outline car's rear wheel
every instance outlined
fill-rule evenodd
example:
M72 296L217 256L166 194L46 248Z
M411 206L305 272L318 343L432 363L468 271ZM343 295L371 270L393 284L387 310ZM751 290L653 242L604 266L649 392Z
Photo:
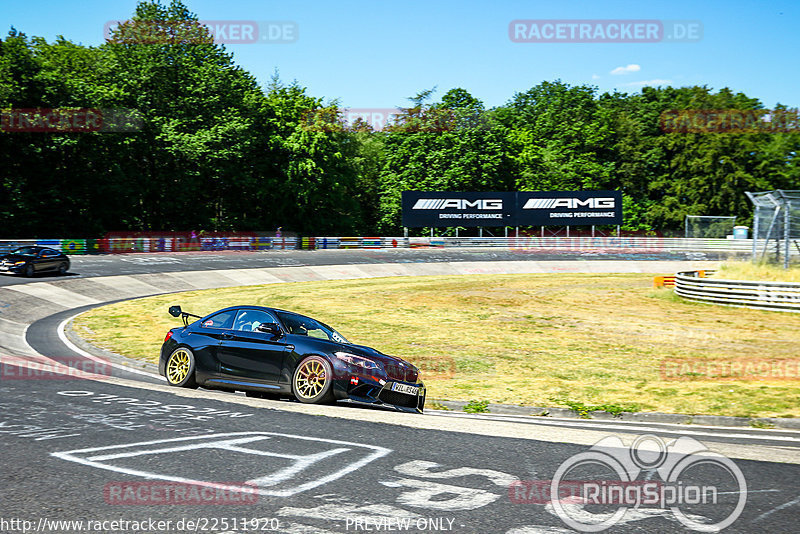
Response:
M61 263L58 268L58 274L63 276L64 275L67 273L68 269L68 267L66 263Z
M167 360L165 367L165 374L167 381L170 385L179 387L196 388L197 384L195 378L195 359L191 350L185 347L180 347L173 351Z
M309 356L302 360L295 370L292 384L295 397L302 403L317 404L323 404L332 402L334 398L332 391L332 375L330 363L325 359L319 356Z
M28 277L33 277L35 272L33 264L30 263L26 265L25 270L25 276Z

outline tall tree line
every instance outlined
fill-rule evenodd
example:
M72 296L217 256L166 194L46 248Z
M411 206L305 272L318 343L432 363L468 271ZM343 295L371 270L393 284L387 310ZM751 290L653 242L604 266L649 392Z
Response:
M365 123L344 124L337 106L311 94L299 83L284 84L276 75L265 88L239 66L179 0L166 5L153 1L140 2L130 20L120 25L109 40L99 47L84 47L61 37L51 43L12 29L0 43L0 109L46 108L132 109L139 121L134 132L23 132L0 128L0 237L93 237L112 230L270 230L279 226L306 234L388 234L400 232L400 193L405 190L450 190L454 191L615 189L624 192L625 229L669 232L681 229L685 215L735 215L747 221L753 211L744 194L745 190L800 189L799 133L685 133L665 131L659 123L665 111L687 109L763 109L759 100L725 89L715 92L708 87L644 88L639 94L599 93L596 88L548 81L511 96L505 105L490 109L463 88L453 88L434 101L432 89L421 90L390 127L375 132Z

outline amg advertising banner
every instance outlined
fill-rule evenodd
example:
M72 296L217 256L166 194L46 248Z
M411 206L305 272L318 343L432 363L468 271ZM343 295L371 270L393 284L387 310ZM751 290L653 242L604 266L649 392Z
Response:
M437 192L403 191L402 196L402 224L406 227L452 227L457 226L470 227L514 226L513 214L516 196L515 192Z
M447 227L460 226L465 227L566 225L571 226L617 224L622 224L622 210L621 193L616 191L534 192L436 192L404 191L402 195L402 225L408 227Z
M575 191L571 192L517 192L516 226L545 226L549 225L566 226L597 225L617 225L623 223L621 191Z

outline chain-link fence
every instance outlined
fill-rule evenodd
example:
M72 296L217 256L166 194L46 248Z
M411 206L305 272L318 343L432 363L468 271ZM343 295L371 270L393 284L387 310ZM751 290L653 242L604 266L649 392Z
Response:
M685 220L685 238L726 238L726 236L732 235L736 221L736 216L708 216L686 215Z
M774 261L778 263L783 261L784 268L788 268L790 260L792 255L800 255L800 190L775 190L764 192L746 192L747 195L753 203L755 208L753 226L753 246L752 253L753 261Z

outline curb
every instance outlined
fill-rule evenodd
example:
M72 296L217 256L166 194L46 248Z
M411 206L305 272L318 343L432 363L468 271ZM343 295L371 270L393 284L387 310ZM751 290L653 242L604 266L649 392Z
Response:
M772 428L779 429L800 430L800 418L756 418L725 416L705 415L674 414L655 412L623 412L617 415L602 411L589 412L589 417L582 418L574 411L567 408L489 404L485 413L492 414L543 417L565 418L581 420L616 421L647 423L661 423L681 425L694 425L747 428ZM436 403L457 412L461 412L468 403L464 401L451 401L435 399L429 399L426 404Z

